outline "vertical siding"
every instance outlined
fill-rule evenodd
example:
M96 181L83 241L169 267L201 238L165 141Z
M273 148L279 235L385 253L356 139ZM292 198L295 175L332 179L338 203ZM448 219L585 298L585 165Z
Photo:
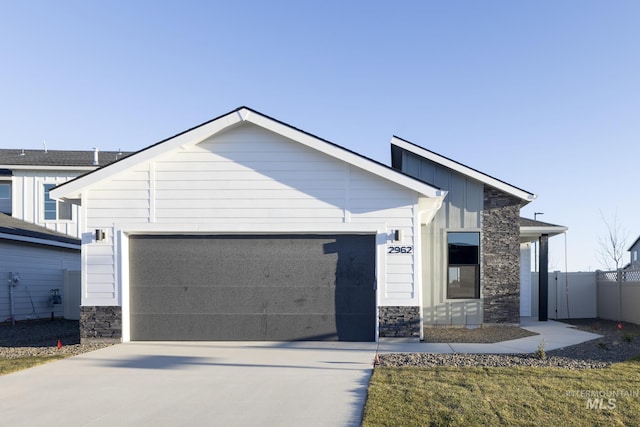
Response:
M413 245L415 209L419 196L412 191L261 128L246 123L190 147L182 147L93 187L86 195L87 233L99 228L107 228L109 237L105 242L94 242L91 238L82 246L87 260L86 284L83 305L106 305L117 304L116 257L112 238L120 224L146 223L148 227L162 232L173 225L206 225L221 229L241 229L243 225L262 225L267 232L271 225L290 224L293 231L297 224L324 226L351 223L365 223L382 230L403 229L405 245ZM385 258L389 264L384 277L377 280L383 287L381 304L390 301L396 304L417 305L412 255Z
M10 301L8 288L6 284L11 272L18 272L21 280L14 290L14 299L16 319L23 320L30 318L50 318L52 310L49 300L50 289L58 288L62 294L64 290L64 270L80 270L80 255L78 251L6 240L0 240L0 258L2 262L0 266L0 279L5 285L0 293L0 321L6 321L10 316ZM63 315L63 305L55 305L53 309L54 315L58 317Z
M481 218L483 206L483 184L442 166L405 151L403 155L403 172L448 191L442 207L429 225L423 226L422 239L422 261L424 322L428 325L470 325L482 323L482 300L447 300L446 295L447 266L446 251L446 230L480 231L481 225Z
M80 230L78 226L79 211L79 207L75 205L72 206L72 220L44 220L43 193L43 184L47 183L59 185L72 179L84 173L83 171L74 172L68 171L64 171L58 172L54 171L26 170L15 170L12 179L12 216L19 219L42 226L55 231L69 235L76 238L80 238Z

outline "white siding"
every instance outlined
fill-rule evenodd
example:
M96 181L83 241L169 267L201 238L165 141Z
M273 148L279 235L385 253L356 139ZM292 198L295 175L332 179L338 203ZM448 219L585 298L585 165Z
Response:
M293 141L250 124L244 124L205 140L196 146L182 147L99 184L86 192L87 238L83 243L83 255L86 259L87 271L84 284L83 305L117 305L121 299L116 281L117 260L112 237L119 231L169 232L179 230L214 230L218 231L258 230L267 233L277 229L287 232L330 230L346 230L349 224L366 224L368 230L378 233L378 255L380 263L378 280L380 305L418 305L413 255L386 256L385 248L390 230L403 229L403 245L413 245L418 193ZM98 228L107 230L107 239L103 242L94 242L91 233Z
M59 185L85 173L84 171L65 171L29 170L15 170L12 179L12 216L19 219L42 226L61 233L64 233L76 238L80 238L80 230L78 223L79 207L75 205L72 206L72 220L44 220L44 195L43 184L54 184Z
M50 318L52 310L49 300L50 289L59 289L62 295L64 288L64 278L65 270L80 270L80 253L76 250L72 250L5 240L0 240L0 258L2 262L0 266L0 279L4 285L0 294L0 321L6 321L10 316L10 301L7 282L12 272L18 272L21 280L14 289L14 299L16 320L24 320L28 318ZM63 316L63 305L54 305L53 310L56 317ZM31 313L35 312L35 316Z

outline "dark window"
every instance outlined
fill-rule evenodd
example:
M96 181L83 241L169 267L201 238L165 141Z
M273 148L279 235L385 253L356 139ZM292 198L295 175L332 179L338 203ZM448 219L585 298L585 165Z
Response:
M480 294L480 273L479 262L480 234L477 232L452 232L447 234L448 252L448 271L447 294L447 299L479 298Z

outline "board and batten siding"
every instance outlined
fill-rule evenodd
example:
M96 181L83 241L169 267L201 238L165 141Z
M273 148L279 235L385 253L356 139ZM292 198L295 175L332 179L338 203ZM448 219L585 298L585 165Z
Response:
M447 250L446 231L458 231L481 232L481 221L484 201L483 184L447 168L403 150L403 172L429 183L448 192L442 206L430 224L422 227L423 266L422 270L423 280L423 312L425 325L482 325L482 299L459 300L446 298L447 276Z
M36 224L51 230L69 235L76 238L80 238L81 229L79 225L79 209L78 205L72 205L72 220L44 220L44 184L52 184L59 185L87 172L79 171L75 172L65 171L58 172L47 170L25 170L19 169L14 171L12 179L12 216L23 221Z
M86 208L87 239L83 241L83 255L86 268L84 305L119 305L117 261L114 238L120 230L143 233L206 232L222 234L226 232L287 233L338 232L349 229L348 224L362 224L360 228L379 233L377 239L379 267L378 286L384 285L378 304L415 306L419 304L414 275L414 255L387 256L385 246L390 240L390 230L403 229L403 245L413 245L416 233L418 193L252 124L246 123L211 137L193 146L184 146L136 166L92 187L84 193L83 204ZM107 240L96 243L90 234L97 228L107 229Z
M10 277L10 273L19 273L20 281L14 289L14 307L17 320L24 320L28 318L50 318L52 310L56 317L63 316L63 305L56 305L52 308L49 303L50 289L59 289L64 299L65 270L80 271L80 251L75 250L8 240L0 240L0 277L5 285L0 293L0 321L6 321L10 316L10 299L6 280Z

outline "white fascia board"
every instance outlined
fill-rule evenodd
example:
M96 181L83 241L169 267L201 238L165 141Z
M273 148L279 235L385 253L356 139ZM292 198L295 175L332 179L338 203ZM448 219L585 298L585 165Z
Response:
M448 168L466 176L519 198L528 203L536 199L536 195L523 190L459 163L430 151L414 145L394 136L392 139L391 144Z
M427 197L444 198L446 192L389 168L365 157L359 155L339 146L333 144L294 128L249 110L240 110L245 120L259 126L298 142L308 147L367 171L393 182L417 192Z
M90 174L77 178L51 190L50 195L53 199L72 198L80 198L82 190L108 177L127 170L136 165L153 159L158 156L174 149L181 147L185 148L198 144L211 136L240 122L242 118L238 110L168 139L160 142L109 165Z
M0 239L3 239L17 241L42 245L58 247L77 250L81 250L81 246L68 243L60 242L52 240L43 239L24 236L15 235L3 233L0 233Z
M558 235L568 231L568 227L560 226L547 227L541 226L536 226L532 227L520 227L520 237L521 241L526 241L533 242L541 236L546 234L550 236L550 237Z

